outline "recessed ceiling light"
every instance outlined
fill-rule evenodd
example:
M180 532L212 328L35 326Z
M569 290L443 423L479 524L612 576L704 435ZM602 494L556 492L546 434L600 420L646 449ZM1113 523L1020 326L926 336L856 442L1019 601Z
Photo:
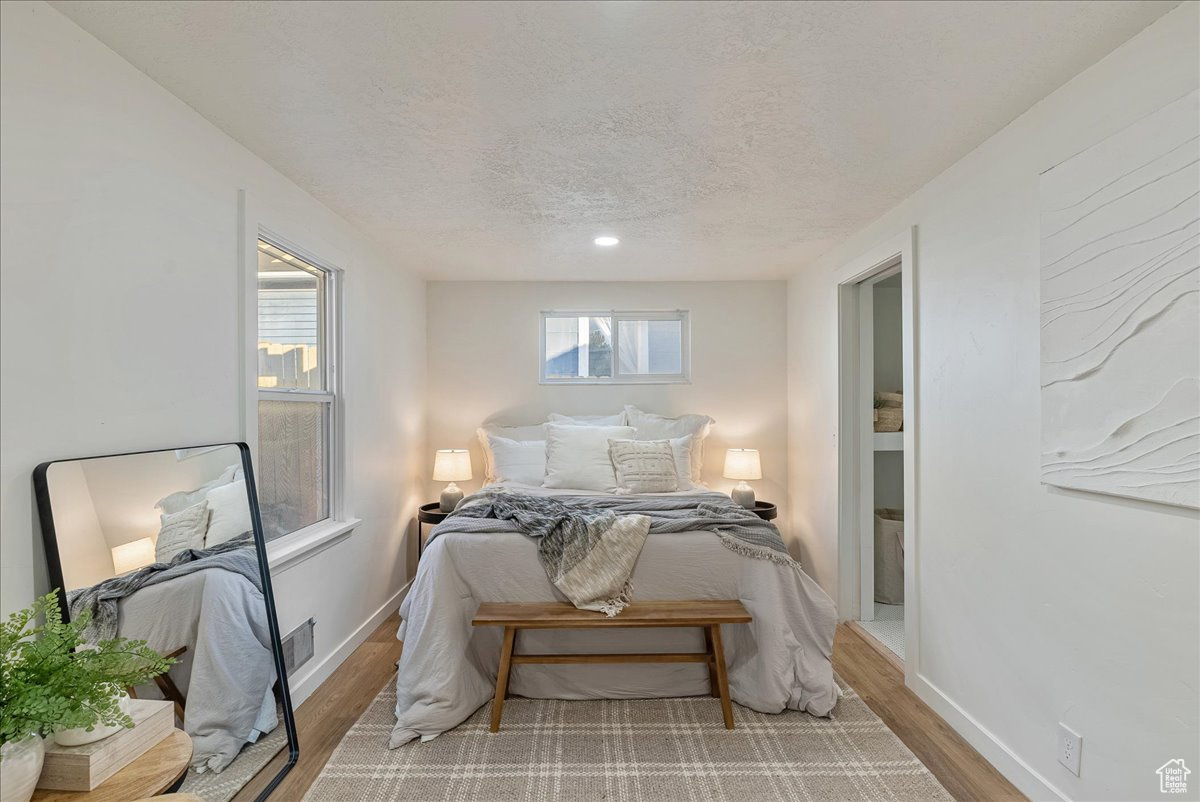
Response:
M619 241L618 237L606 236L602 236L594 238L594 244L603 247L609 247L617 245Z

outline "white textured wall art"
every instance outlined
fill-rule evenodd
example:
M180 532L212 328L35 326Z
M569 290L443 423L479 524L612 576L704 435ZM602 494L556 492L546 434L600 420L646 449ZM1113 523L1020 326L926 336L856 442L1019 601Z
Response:
M1042 479L1046 484L1200 508L1200 132L1200 94L1194 92L1041 174L1041 293Z

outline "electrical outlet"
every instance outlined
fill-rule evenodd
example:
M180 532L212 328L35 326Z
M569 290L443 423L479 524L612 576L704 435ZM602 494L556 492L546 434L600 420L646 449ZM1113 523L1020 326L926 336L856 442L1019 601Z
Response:
M1060 721L1058 736L1058 761L1078 777L1080 774L1080 768L1082 745L1082 736L1072 730Z

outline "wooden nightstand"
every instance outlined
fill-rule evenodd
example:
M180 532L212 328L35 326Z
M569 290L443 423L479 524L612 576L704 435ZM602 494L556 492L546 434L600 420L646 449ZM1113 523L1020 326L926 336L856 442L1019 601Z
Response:
M443 521L450 513L441 511L440 506L440 502L432 502L420 506L418 513L418 562L422 554L425 541L423 531L423 524L429 524L435 526Z
M759 500L756 500L755 507L752 511L762 519L768 521L774 520L778 515L777 507L772 503Z

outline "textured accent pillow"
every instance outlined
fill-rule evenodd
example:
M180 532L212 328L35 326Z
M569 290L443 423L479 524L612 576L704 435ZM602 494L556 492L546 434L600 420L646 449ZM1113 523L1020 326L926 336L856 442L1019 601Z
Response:
M484 434L493 462L493 482L514 482L528 485L541 486L545 477L546 469L546 440L518 441L492 434Z
M241 468L240 464L227 466L217 478L216 478L191 491L178 491L167 496L157 502L155 506L166 514L173 514L195 505L205 499L209 491L215 488L235 481L240 478Z
M217 487L209 491L206 497L210 512L210 517L204 545L211 548L252 530L251 512L246 488L244 480Z
M633 439L634 431L631 427L575 425L548 423L546 445L546 475L542 485L548 488L589 490L613 493L617 487L615 473L609 452L608 440L613 439Z
M627 424L637 429L636 439L643 440L673 439L689 435L693 437L691 460L690 480L694 484L700 484L703 459L703 442L710 432L715 421L710 416L691 414L670 418L642 411L631 405L626 405Z
M610 455L616 476L618 493L652 493L673 492L678 489L678 477L674 453L670 441L609 440Z
M570 416L552 412L548 417L548 422L572 425L613 426L623 426L627 424L625 411L612 415L594 415Z
M176 554L187 549L199 549L204 547L210 512L207 501L202 502L174 513L160 515L161 525L155 545L155 562L169 562Z
M525 426L504 426L493 424L487 424L477 429L476 433L481 445L483 453L484 477L486 482L497 481L494 474L493 457L488 440L488 435L495 435L519 442L536 441L546 441L545 423Z

